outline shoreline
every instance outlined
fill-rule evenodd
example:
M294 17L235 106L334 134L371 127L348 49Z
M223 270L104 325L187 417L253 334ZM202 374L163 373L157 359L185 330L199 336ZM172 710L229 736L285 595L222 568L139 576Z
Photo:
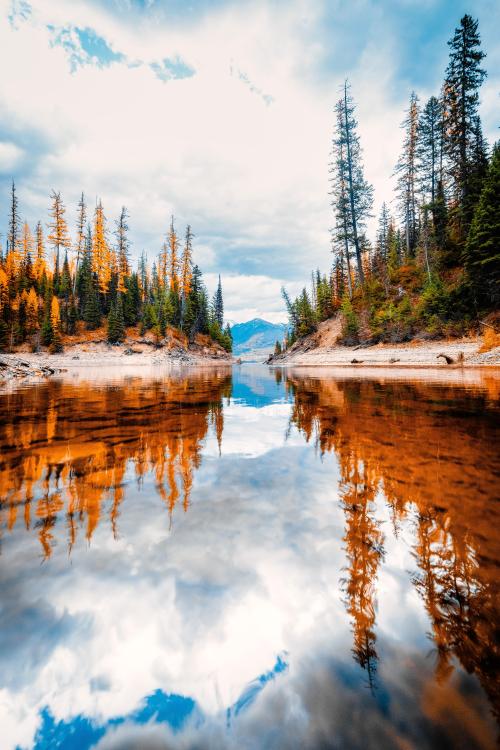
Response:
M110 370L117 375L161 367L193 367L198 368L220 366L229 367L237 362L232 355L213 349L204 351L199 348L192 350L178 347L172 348L162 347L158 348L147 345L140 347L135 344L108 345L101 343L87 343L66 346L63 352L52 354L46 351L38 352L21 351L4 353L0 351L0 386L13 381L31 382L80 370L90 371L94 369L96 377Z
M371 346L357 346L353 347L335 346L325 347L320 345L305 351L299 347L294 351L273 357L268 363L270 367L328 367L357 369L376 368L413 370L420 369L457 370L468 369L481 369L494 370L500 368L500 346L485 352L479 352L483 342L479 339L461 339L426 342L410 342L402 344L378 344Z

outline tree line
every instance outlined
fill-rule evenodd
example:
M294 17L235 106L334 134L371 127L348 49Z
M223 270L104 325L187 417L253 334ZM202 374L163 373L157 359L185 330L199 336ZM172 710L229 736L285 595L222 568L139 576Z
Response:
M15 181L11 187L7 237L5 254L0 244L0 347L7 350L28 341L34 351L45 345L53 353L62 350L65 335L72 335L82 328L91 331L105 325L108 342L114 344L124 340L126 327L138 325L140 336L151 330L158 344L165 338L168 326L180 329L192 343L197 334L206 334L231 352L232 342L229 325L224 326L224 307L220 275L216 294L210 300L199 267L193 263L193 232L188 224L183 238L178 235L173 217L159 254L150 267L146 254L142 253L136 270L131 269L128 209L123 207L117 220L111 241L102 202L97 201L91 222L83 192L77 208L75 240L71 239L64 205L60 192L52 191L47 235L40 220L33 232L28 223L21 221Z
M404 135L402 149L393 174L396 179L394 215L386 203L382 205L374 244L366 236L367 221L372 215L374 187L365 178L355 105L347 80L335 108L335 125L330 171L333 218L332 241L334 260L329 274L313 273L310 291L306 287L294 301L282 290L290 321L290 331L286 346L315 329L318 324L340 310L343 314L343 342L403 341L418 333L428 336L462 334L475 325L480 316L498 308L500 300L500 147L498 143L490 150L483 134L479 112L479 90L486 76L477 19L464 15L448 44L451 51L441 91L422 105L416 93L412 92L402 125Z

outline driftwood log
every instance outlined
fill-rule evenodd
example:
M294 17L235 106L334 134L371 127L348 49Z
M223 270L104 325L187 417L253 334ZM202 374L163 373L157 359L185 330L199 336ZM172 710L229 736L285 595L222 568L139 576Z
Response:
M464 354L461 350L458 354L456 361L453 357L444 353L442 353L438 354L436 358L440 358L440 357L444 358L447 364L449 365L457 363L459 364L463 364L464 362Z
M456 363L455 362L455 360L450 356L446 354L442 353L439 353L436 358L444 358L446 362L448 365Z

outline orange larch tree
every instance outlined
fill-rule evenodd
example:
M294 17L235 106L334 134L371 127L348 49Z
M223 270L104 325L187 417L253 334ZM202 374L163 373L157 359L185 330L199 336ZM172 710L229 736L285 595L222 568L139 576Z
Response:
M94 230L92 238L92 271L96 276L98 281L99 291L104 295L108 293L112 274L111 267L111 256L106 234L106 222L101 201L99 200L95 210L94 221Z
M58 279L60 267L60 253L62 248L67 249L71 247L71 243L66 220L64 216L65 212L65 208L60 193L53 190L51 194L52 202L50 213L52 221L48 225L50 232L47 239L54 249L55 261L54 276Z

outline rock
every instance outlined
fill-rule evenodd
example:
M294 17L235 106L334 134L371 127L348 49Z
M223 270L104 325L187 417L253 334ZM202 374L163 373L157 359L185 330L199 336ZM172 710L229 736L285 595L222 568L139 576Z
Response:
M55 368L47 366L34 366L29 363L14 356L7 356L0 359L1 374L3 379L22 378L28 378L45 377L61 371Z

